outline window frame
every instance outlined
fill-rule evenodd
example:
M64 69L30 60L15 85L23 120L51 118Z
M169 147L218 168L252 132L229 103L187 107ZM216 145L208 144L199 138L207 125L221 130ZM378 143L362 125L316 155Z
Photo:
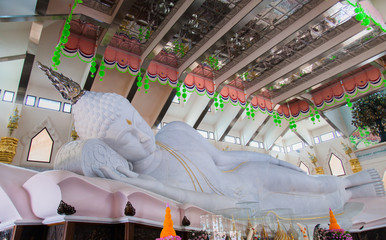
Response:
M196 130L203 138L208 139L209 139L209 135L208 131L200 129L196 129ZM205 133L205 137L204 135Z
M330 171L333 176L338 176L336 177L343 176L347 175L345 168L343 164L342 158L341 160L337 155L332 152L331 151L330 156L328 160L328 164ZM343 174L338 175L334 175L333 171L331 167L331 164L330 164L332 156L333 156L337 157L335 158L339 160L343 171Z
M46 164L51 163L52 157L53 149L55 142L50 133L46 127L43 128L33 136L30 140L29 148L26 161L29 162L34 162ZM49 160L48 162L44 161L34 160L29 160L29 157L31 149L32 142L34 138L40 134L43 130L47 130L46 131L51 139L52 141L52 143L50 153Z
M39 97L37 104L36 103L37 108L45 109L54 111L58 111L59 112L61 110L62 106L62 102L55 100L45 98ZM41 98L42 100L46 100L54 102L59 103L59 107L58 110L50 108L44 107L39 106Z
M62 112L66 113L70 113L71 115L72 111L72 104L64 102L62 105ZM65 111L65 107L68 106L70 107L70 111Z
M293 151L299 150L304 148L304 143L302 142L299 142L292 144L291 147ZM299 144L302 146L299 148L295 149L294 146L298 145Z
M25 99L24 105L32 107L35 107L37 102L37 97L32 95L27 95ZM34 99L33 101L33 105L27 103L27 102L29 98L33 98Z
M15 98L15 93L14 91L4 90L3 97L2 96L2 101L6 102L10 102L10 103L14 102ZM12 93L12 100L5 100L6 94L8 93Z
M302 161L301 160L298 167L303 170L305 169L301 168L302 165L306 167L307 171L306 172L309 176L310 174L310 170L308 166Z
M324 134L320 135L320 138L321 142L325 142L329 141L333 139L335 139L335 135L334 135L333 131L329 131L331 132L328 132ZM333 137L325 140L322 139L324 135L325 136L329 135L329 134L333 135L331 136Z
M224 138L224 142L235 144L236 144L236 138L235 137L230 135L226 135ZM231 137L233 140L233 142L229 140L226 139L230 139Z

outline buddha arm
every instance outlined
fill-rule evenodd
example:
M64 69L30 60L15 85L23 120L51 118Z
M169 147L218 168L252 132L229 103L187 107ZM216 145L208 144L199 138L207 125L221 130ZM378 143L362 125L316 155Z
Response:
M223 171L227 171L233 169L242 164L249 162L256 162L267 163L275 165L280 166L300 172L305 172L293 164L292 164L272 157L266 154L244 151L219 151L216 153L211 154L216 165L219 169Z

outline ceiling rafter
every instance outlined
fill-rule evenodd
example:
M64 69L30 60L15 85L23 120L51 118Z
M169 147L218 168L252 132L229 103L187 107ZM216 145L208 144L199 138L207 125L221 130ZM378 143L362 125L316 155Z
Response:
M273 146L274 146L276 141L281 137L282 137L286 134L289 129L289 125L287 125L279 135L275 138L270 146L268 146L268 150L272 150Z
M181 65L178 70L179 73L183 73L188 69L194 69L195 63L207 50L211 47L222 37L226 34L230 34L237 23L238 24L242 19L244 23L242 26L236 26L239 28L247 24L254 16L250 12L263 0L252 0L243 6L239 6L241 3L235 7L234 11L233 11L224 18L225 24L220 28L222 21L205 37L194 47L190 50L186 57L189 57ZM236 12L235 16L231 17L234 13Z
M0 63L3 62L11 61L16 60L24 59L26 56L26 54L18 54L20 55L16 55L8 56L0 57Z
M199 8L203 4L204 0L187 0L185 1L179 1L176 6L172 9L171 13L167 15L165 19L160 26L152 36L149 41L145 44L143 54L142 52L141 57L142 67L147 68L154 56L155 56L162 50L163 46L169 39L173 35L178 31L178 20L182 18L188 18L190 14Z
M336 131L340 133L343 138L347 138L348 136L335 125L323 112L319 112L320 116L327 122L330 127L331 127Z
M273 82L286 75L303 65L311 61L315 58L319 56L330 49L340 44L349 38L353 36L366 28L362 25L356 21L353 17L350 21L356 23L356 24L350 28L345 31L344 30L339 34L333 38L319 46L320 47L315 48L310 52L297 59L279 70L275 72L271 75L255 84L254 86L247 90L247 96L254 95L264 87ZM338 30L337 28L333 30ZM350 23L347 24L351 25Z
M254 133L251 137L246 144L246 146L249 146L252 141L256 138L262 129L268 122L271 118L271 116L267 114L263 122L262 123Z
M292 132L299 138L299 139L305 143L312 149L313 147L310 141L309 143L299 132L295 131Z
M193 128L197 129L200 124L204 118L208 111L211 106L213 105L214 99L209 99L208 103L201 113L200 115L193 126Z
M226 135L228 135L228 134L233 127L236 123L240 117L243 113L245 109L244 108L240 108L240 109L236 115L232 120L228 126L219 139L219 141L223 141L224 140Z
M311 9L301 17L292 24L281 31L271 39L265 39L265 44L261 45L261 42L259 41L252 46L250 51L246 51L238 57L233 60L235 64L232 66L226 66L221 70L219 72L219 77L216 78L216 83L219 87L224 82L230 81L236 74L240 72L256 59L264 54L268 50L274 47L289 36L295 31L299 29L319 15L327 10L332 6L338 2L337 0L328 0L326 1L321 1L321 3ZM308 5L305 5L304 8L308 8Z

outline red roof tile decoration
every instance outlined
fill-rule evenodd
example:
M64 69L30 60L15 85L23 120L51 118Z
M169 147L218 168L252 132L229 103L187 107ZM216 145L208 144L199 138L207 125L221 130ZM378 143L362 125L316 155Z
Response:
M382 82L381 73L379 69L375 67L371 67L353 76L346 78L335 84L327 87L313 94L312 99L318 109L323 109L327 105L332 105L336 102L342 102L347 93L347 97L353 97L359 92L363 93L369 91L370 87L377 88L382 86Z
M168 85L174 88L177 86L178 78L178 74L176 69L174 68L159 62L152 60L154 61L151 61L148 68L147 69L146 75L150 80L154 82L158 79L159 83L163 85L170 84Z
M245 92L239 89L232 87L228 85L223 87L220 93L220 95L224 102L231 102L234 106L239 105L244 108L246 104L246 96Z
M281 117L285 117L287 120L291 118L291 117L296 118L300 117L301 115L306 116L310 113L310 106L307 101L299 100L297 101L292 103L287 105L287 104L280 105L278 109L277 108L277 112Z
M251 104L255 110L259 109L261 112L266 113L266 112L271 113L273 112L273 104L271 101L271 100L258 96L256 96L251 100Z
M137 56L133 54L114 47L108 46L104 54L104 58L105 66L110 69L113 69L114 67L119 71L123 73L128 71L131 75L135 76L138 75L140 66L140 58Z
M62 52L65 56L69 57L73 57L78 56L81 60L86 62L90 62L94 56L96 48L96 41L98 37L98 27L90 23L84 23L79 20L72 20L70 23L71 28L70 29L70 34L68 38L68 42L64 46L64 48Z

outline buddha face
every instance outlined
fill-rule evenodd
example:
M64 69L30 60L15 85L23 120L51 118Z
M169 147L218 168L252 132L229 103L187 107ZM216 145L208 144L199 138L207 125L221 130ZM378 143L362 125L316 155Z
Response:
M119 117L113 121L109 128L107 132L106 138L104 140L107 144L122 156L128 160L133 162L138 161L147 157L153 153L156 149L155 138L153 133L151 129L148 125L134 108L130 105L131 106L124 107L125 110L121 111Z

